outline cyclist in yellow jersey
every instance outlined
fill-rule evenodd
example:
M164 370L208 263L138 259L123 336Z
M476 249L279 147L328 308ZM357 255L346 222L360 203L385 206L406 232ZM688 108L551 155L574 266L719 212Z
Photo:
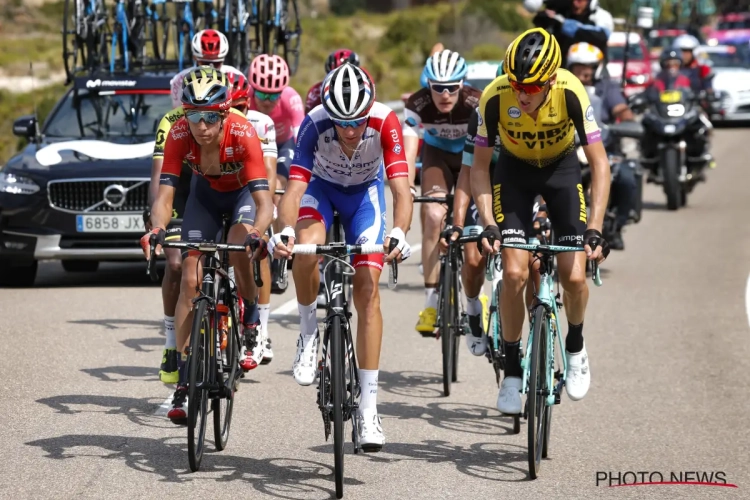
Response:
M510 44L504 63L505 72L484 89L478 109L478 125L471 176L472 192L482 220L491 222L485 227L481 244L485 253L498 253L501 243L526 243L531 230L534 199L540 193L546 202L558 245L585 246L586 252L563 253L557 256L558 273L564 292L564 303L569 329L565 341L568 364L566 390L572 401L585 397L590 384L590 370L582 333L584 315L588 297L585 270L585 259L601 261L609 254L609 248L601 233L609 193L610 167L588 96L581 82L566 70L560 69L561 55L558 42L547 31L537 28L525 32ZM507 359L504 378L498 397L497 408L505 414L519 414L522 407L520 393L521 385L520 342L526 311L524 305L524 287L529 277L528 252L516 249L502 249L503 285L501 297L501 315L503 339ZM591 167L592 175L590 218L587 214L581 182L581 172L575 149L576 132ZM496 166L491 174L489 170L496 136L499 136L500 150Z

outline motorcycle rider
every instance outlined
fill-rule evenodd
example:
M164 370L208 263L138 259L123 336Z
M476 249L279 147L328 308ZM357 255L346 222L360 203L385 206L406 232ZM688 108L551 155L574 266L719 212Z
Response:
M585 42L572 45L568 53L568 68L585 86L591 95L591 101L598 122L602 125L614 123L618 119L622 121L634 121L634 115L617 84L609 78L596 78L601 75L604 58L603 52L596 47ZM622 229L627 223L630 215L636 206L637 186L635 170L630 162L624 162L613 177L611 189L613 205L617 207L617 216L612 234L604 234L611 248L615 250L624 250L624 243L622 239ZM605 132L604 126L602 136L605 148L609 148L612 144L612 140Z
M560 46L563 66L567 67L567 55L572 45L579 42L586 42L599 48L606 57L608 38L614 30L614 23L612 15L607 11L599 6L599 0L545 0L524 0L524 7L529 13L536 14L533 20L533 24L546 30L554 35ZM541 10L543 2L546 9Z
M682 54L676 49L667 47L662 54L660 60L660 65L662 69L648 88L642 93L632 97L632 107L640 108L646 105L660 102L661 93L668 90L680 90L692 96L693 91L690 78L681 71L683 62ZM709 136L705 131L710 130L711 124L703 112L699 114L700 119L691 128L692 137L687 143L687 155L688 163L697 162L713 164L713 159L708 151ZM646 134L641 142L641 162L645 165L652 165L658 161L658 143ZM649 169L649 179L653 179L655 169ZM703 172L697 172L698 176L703 180Z

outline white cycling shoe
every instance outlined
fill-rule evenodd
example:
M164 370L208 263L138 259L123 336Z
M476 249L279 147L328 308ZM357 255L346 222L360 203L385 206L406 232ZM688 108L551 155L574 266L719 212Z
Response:
M271 340L268 335L266 331L264 342L264 350L261 364L267 364L271 362L274 356L271 345Z
M308 386L312 384L316 377L318 365L317 360L319 337L317 328L313 335L306 337L300 333L297 343L297 352L292 369L295 380L299 385Z
M359 426L359 439L362 450L366 452L378 452L383 448L385 441L380 418L377 413L377 409L366 409L364 410L359 410L357 415Z
M264 357L265 346L266 344L265 337L267 334L263 329L259 327L258 330L258 337L256 345L250 354L251 359L255 362L256 365L260 365Z
M475 356L480 356L484 355L487 349L488 345L488 337L484 335L477 337L471 334L465 334L466 344L470 352Z
M501 413L511 415L517 415L521 413L522 406L521 395L520 390L521 392L522 379L519 377L505 377L502 382L497 401L497 408Z
M585 345L580 353L573 354L566 352L567 366L565 386L568 396L571 400L576 401L583 399L589 390L591 378L590 370L587 352L586 351Z

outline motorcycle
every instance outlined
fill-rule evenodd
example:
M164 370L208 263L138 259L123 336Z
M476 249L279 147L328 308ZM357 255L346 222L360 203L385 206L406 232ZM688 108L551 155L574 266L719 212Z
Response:
M698 157L687 156L688 144L708 135L708 129L701 116L701 102L706 99L705 93L694 94L688 90L672 89L660 93L658 102L647 102L642 94L634 96L631 102L631 108L644 110L642 121L645 137L650 137L649 142L656 142L656 157L648 157L642 153L641 163L649 170L647 181L661 185L667 198L667 206L669 210L676 210L686 205L688 195L698 183L705 179L702 172L711 157L705 153Z

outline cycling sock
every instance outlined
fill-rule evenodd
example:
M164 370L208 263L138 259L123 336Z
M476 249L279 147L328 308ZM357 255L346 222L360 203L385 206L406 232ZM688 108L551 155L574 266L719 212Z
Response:
M582 335L583 323L577 325L573 325L568 321L568 333L565 340L566 347L566 351L572 354L578 353L582 351L584 346L584 340Z
M260 324L262 329L267 332L268 322L270 314L270 304L259 304L258 307Z
M430 308L437 309L438 302L437 287L438 286L430 284L431 285L425 285L425 308Z
M175 349L176 347L175 319L174 316L166 316L165 314L164 318L165 334L166 338L165 343L165 349Z
M378 388L378 378L379 370L371 370L359 369L359 374L361 389L361 398L359 406L359 410L376 409Z
M506 357L506 364L504 372L505 377L522 377L522 372L519 352L520 350L520 341L509 343L503 339L505 355Z
M251 302L243 297L244 313L243 322L245 326L257 326L259 323L259 314L258 305L256 301Z
M482 314L482 305L479 299L479 295L472 298L467 296L467 304L466 313L471 316L476 316Z
M298 309L300 316L300 325L302 336L309 337L313 335L317 329L317 320L316 316L317 306L317 301L309 305L303 305L298 302Z

